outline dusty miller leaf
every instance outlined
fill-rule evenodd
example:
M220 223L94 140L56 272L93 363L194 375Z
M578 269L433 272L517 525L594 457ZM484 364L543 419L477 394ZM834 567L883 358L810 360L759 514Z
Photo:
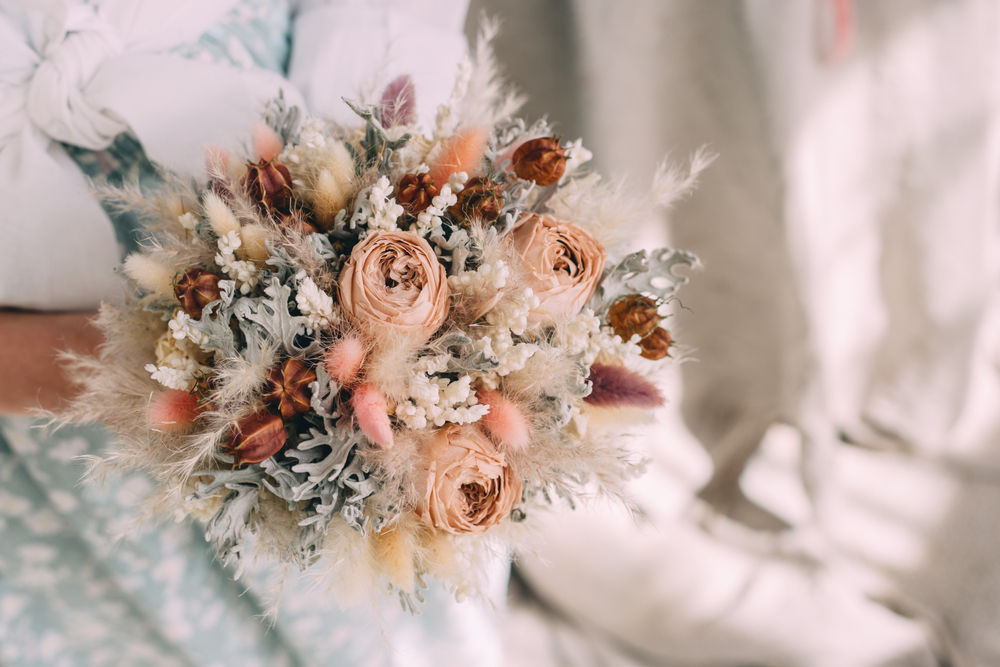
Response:
M264 290L266 296L238 300L234 312L239 319L252 321L264 329L273 339L282 342L287 353L295 355L303 353L306 349L296 345L295 338L304 333L309 320L303 316L293 316L289 310L289 302L291 295L291 288L281 283L276 277L272 277L270 284Z
M688 277L674 273L676 268L682 266L693 267L698 265L698 258L689 252L668 248L661 248L648 253L645 249L629 255L605 276L588 306L599 316L603 317L609 307L621 296L638 293L652 295L661 300L667 300L676 293L677 289L688 281Z

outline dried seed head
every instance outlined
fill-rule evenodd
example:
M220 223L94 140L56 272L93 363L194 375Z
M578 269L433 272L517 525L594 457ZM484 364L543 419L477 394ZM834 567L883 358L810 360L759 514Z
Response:
M553 137L545 137L527 141L516 150L512 158L512 166L516 175L520 178L533 181L540 186L547 186L558 182L565 172L567 156L566 151L560 147L560 139Z
M612 330L625 341L630 340L637 333L643 339L655 329L662 318L658 314L656 301L651 298L636 294L631 294L616 300L609 309L607 319Z
M468 181L463 189L457 196L457 203L447 210L460 224L467 226L472 219L479 219L486 223L491 223L497 220L503 207L503 197L498 185L488 178L474 177Z
M174 293L184 311L193 318L201 318L204 306L220 298L219 276L199 268L192 268L185 272L174 287Z
M242 418L232 429L226 445L224 449L233 455L235 464L256 463L263 461L277 453L285 444L287 437L281 417L267 411L259 411Z
M297 414L310 411L311 390L308 388L310 383L316 381L316 375L301 359L290 358L270 369L264 400L269 405L277 409L285 420Z
M661 327L656 327L650 334L641 340L639 344L642 349L641 356L647 359L654 360L659 360L669 356L669 348L674 344L668 331Z
M275 160L266 161L262 160L255 164L249 162L247 173L243 176L242 185L247 195L256 203L269 211L287 212L290 206L292 194L291 190L292 180L289 170L282 164Z
M431 205L432 201L440 192L433 179L427 172L422 174L407 174L400 180L398 190L398 202L410 213L414 215L421 212Z

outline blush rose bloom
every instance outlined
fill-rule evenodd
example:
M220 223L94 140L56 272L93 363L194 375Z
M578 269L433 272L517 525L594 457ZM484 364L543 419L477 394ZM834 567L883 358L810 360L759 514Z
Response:
M364 329L375 330L379 327L389 327L403 333L409 333L426 340L440 327L447 313L449 293L446 270L439 262L429 243L413 232L399 231L381 231L370 234L354 248L340 275L339 282L340 302L343 313L350 322Z
M514 247L527 265L526 282L540 302L538 312L532 312L528 319L531 324L551 322L555 318L567 317L578 313L591 297L602 276L606 255L604 248L590 233L571 223L550 216L528 213L519 219L510 233Z
M448 424L435 432L427 448L426 489L417 513L428 526L454 534L481 534L507 517L522 495L522 483L504 459L503 453L477 428Z

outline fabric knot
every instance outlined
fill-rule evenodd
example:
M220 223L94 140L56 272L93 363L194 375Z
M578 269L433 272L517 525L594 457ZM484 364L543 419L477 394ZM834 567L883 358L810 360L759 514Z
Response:
M64 21L52 16L46 26L47 38L41 60L29 84L26 108L28 116L36 126L51 138L93 150L108 148L115 136L129 129L128 125L121 119L89 103L86 94L86 87L103 62L123 52L123 45L114 27L102 18L96 7L76 2L68 2L63 9Z

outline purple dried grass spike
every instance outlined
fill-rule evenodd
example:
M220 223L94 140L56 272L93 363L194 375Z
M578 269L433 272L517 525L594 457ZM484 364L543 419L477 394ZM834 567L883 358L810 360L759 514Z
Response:
M415 121L415 89L412 78L405 74L398 77L388 84L382 95L380 103L381 111L381 122L384 128L389 128L395 125L409 125Z
M629 408L652 409L662 406L664 401L658 390L653 384L637 373L621 367L601 364L595 364L591 366L589 378L592 383L592 392L583 400L594 407L611 408Z

